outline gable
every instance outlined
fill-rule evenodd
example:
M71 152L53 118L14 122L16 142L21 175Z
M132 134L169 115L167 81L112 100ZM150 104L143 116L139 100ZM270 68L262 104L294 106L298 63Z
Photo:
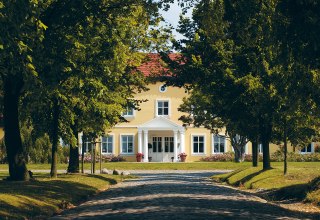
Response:
M144 129L151 130L149 129L156 130L180 130L184 128L180 125L175 123L164 117L160 117L162 116L158 117L157 117L137 127L140 129Z

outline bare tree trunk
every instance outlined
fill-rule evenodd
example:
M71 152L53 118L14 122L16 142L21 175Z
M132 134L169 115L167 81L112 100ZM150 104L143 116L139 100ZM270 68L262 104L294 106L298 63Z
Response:
M19 104L20 92L23 86L23 80L12 78L3 80L4 95L3 99L4 103L4 117L5 139L6 150L9 166L9 179L15 181L28 181L30 177L27 169L25 160L24 155L24 150L21 139L19 123Z
M79 150L78 146L70 146L70 152L69 163L67 172L70 173L79 173Z
M77 145L75 146L70 145L70 148L69 163L67 172L70 173L79 173L79 147ZM78 132L76 126L77 128L76 124L73 128L73 135L76 137L78 137Z
M253 167L257 167L258 165L259 158L258 151L258 140L254 140L256 141L252 141L252 163Z
M57 176L57 169L58 149L59 131L59 125L60 107L57 99L56 97L53 103L53 120L52 139L52 156L51 167L50 176L54 178L58 177Z
M287 173L287 128L286 123L285 121L284 128L284 175L288 174Z
M86 138L83 134L82 139L82 146L81 151L82 149L81 154L81 173L84 173L84 148L87 146L84 145Z
M267 123L263 123L263 121L260 125L260 135L262 144L263 152L263 170L267 170L271 168L270 161L270 157L269 144L271 136L271 132L272 126Z

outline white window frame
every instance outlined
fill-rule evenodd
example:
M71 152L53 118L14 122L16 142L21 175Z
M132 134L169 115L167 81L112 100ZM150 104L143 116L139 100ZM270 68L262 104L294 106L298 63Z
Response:
M134 108L131 108L127 107L125 112L122 113L122 116L126 118L135 117L135 112ZM130 108L132 111L132 116L131 114L127 114L129 111Z
M101 136L101 154L106 155L110 155L114 154L115 150L115 135L113 134L107 134L109 135ZM102 143L103 145L102 138L104 137L109 138L107 137L112 137L112 150L111 154L110 152L102 152Z
M227 139L225 135L221 135L217 134L219 135L212 134L212 154L221 154L226 153L227 143ZM215 136L224 137L224 152L215 152L214 147L215 141L214 143L214 138ZM234 152L233 146L232 149Z
M135 134L133 133L122 133L124 134L120 134L120 143L119 141L120 145L120 154L125 155L134 155L135 151ZM122 137L124 136L132 136L133 138L132 148L132 152L123 152L122 149ZM127 147L128 149L128 146Z
M303 152L301 151L302 149L300 151L300 154L309 154L314 153L314 142L311 142L311 151L309 152L310 151ZM307 149L308 146L304 147Z
M262 143L259 143L258 146L258 154L263 154L263 148Z
M171 103L170 99L157 99L155 105L155 114L158 118L159 116L163 117L170 117L171 113ZM168 115L158 115L158 103L161 102L168 102Z
M87 145L86 143L87 143L91 144L91 148L92 148L92 142L90 141L85 140L83 143L83 149L85 150L84 153L84 154L89 153L91 153L91 149L89 152L89 148L88 150Z
M159 92L161 93L165 93L167 91L168 87L163 84L164 85L160 85L159 88ZM160 90L164 87L165 87L165 90L164 91Z
M202 134L204 133L200 134L191 134L191 154L197 156L201 156L206 155L206 134ZM193 147L194 141L194 137L197 136L203 136L204 140L203 139L204 145L204 152L198 153L200 152L194 152L194 145Z

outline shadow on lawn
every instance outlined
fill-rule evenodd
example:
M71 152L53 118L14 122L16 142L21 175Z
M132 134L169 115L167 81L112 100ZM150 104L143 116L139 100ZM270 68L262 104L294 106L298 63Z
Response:
M305 184L297 184L289 186L274 190L266 190L262 192L258 193L260 195L265 198L275 201L281 201L285 200L292 201L303 201L306 197L307 194L310 189L310 185L307 183Z
M243 178L235 182L233 185L238 186L242 185L243 184L244 184L252 179L256 176L260 175L262 173L267 171L265 170L262 170L258 171L246 176Z
M62 180L68 177L63 176L61 180L57 179L40 181L20 182L6 181L4 180L0 181L0 193L5 196L0 198L0 219L3 217L14 216L20 218L28 218L36 216L46 216L51 215L60 209L65 208L73 204L78 204L88 199L88 197L94 194L98 191L98 188L94 187L74 181ZM100 176L88 175L88 177L94 177L106 181L106 184L114 184L118 181L106 177Z

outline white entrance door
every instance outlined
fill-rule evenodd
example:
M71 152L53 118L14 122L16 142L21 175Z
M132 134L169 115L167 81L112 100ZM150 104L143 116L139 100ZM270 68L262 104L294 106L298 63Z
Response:
M164 137L164 146L163 161L166 162L170 162L174 161L172 159L174 156L174 138L172 137Z
M171 162L172 160L171 158L175 155L173 154L174 150L174 141L173 137L153 137L152 152L150 155L152 157L152 161L155 162Z
M162 137L153 137L152 149L152 153L149 155L152 157L152 161L155 162L162 162Z

